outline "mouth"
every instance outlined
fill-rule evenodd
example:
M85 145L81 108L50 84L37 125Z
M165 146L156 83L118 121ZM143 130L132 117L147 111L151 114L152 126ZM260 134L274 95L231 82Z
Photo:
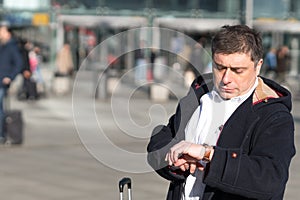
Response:
M228 93L232 93L233 91L233 89L221 87L219 88L221 92Z

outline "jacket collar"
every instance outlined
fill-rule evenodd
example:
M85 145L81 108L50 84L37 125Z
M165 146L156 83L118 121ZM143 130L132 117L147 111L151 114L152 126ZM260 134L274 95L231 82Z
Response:
M280 97L278 93L274 92L276 91L274 90L266 84L264 83L263 79L259 77L258 80L258 84L254 92L253 99L253 103L254 105L263 101L265 102L269 101L267 100L273 98L278 98Z

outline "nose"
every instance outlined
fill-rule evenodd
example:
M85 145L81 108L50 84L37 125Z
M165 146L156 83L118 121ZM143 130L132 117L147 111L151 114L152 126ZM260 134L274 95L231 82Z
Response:
M223 84L226 85L230 83L232 79L232 76L230 68L227 68L224 72L222 79Z

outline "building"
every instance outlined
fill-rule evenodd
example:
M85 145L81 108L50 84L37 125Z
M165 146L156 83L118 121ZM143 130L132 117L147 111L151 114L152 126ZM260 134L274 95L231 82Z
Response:
M126 36L126 42L122 45L133 47L123 51L118 47L119 41L110 41L105 51L93 52L100 55L100 62L108 62L107 57L134 50L141 40L146 40L159 49L165 43L172 44L172 40L182 33L196 40L202 37L208 38L223 24L246 24L253 27L262 32L265 49L285 44L290 48L292 58L290 75L297 75L300 71L299 59L300 25L300 1L296 0L186 0L128 0L124 1L116 0L100 0L96 1L90 0L51 0L41 2L37 0L2 0L2 17L11 21L17 26L26 27L22 29L20 35L47 42L52 50L52 58L65 41L71 42L78 69L91 48L108 38L119 33L141 27L155 27L164 28L176 31L175 35L171 32L160 33L159 30L141 32ZM128 52L120 58L121 67L128 69L133 66L134 58L133 53ZM159 38L169 38L169 41L163 40ZM209 41L206 48L209 52Z

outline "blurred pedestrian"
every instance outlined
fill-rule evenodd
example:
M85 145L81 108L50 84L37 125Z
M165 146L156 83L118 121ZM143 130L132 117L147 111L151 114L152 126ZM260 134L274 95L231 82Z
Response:
M203 73L206 67L205 60L205 54L206 52L204 48L205 48L206 43L206 39L203 37L202 36L194 46L191 52L191 55L190 60L191 64L190 68L194 73L196 77Z
M147 80L149 81L153 81L154 77L154 72L155 62L157 55L156 49L152 48L150 54L150 65L147 71Z
M274 78L276 74L277 66L277 59L276 52L277 52L276 48L272 47L273 48L270 48L265 57L264 61L264 65L266 69L265 70L265 76L269 78Z
M148 68L147 64L146 51L144 47L145 47L145 41L141 41L140 43L140 47L135 52L135 66L136 64L135 71L135 81L137 84L144 83L146 82L147 74L147 68Z
M40 48L36 46L34 46L32 50L29 51L29 57L30 69L32 73L32 79L34 79L34 81L38 83L42 83L44 82L43 79L41 72L40 65L41 65L41 61Z
M5 143L4 124L4 98L11 83L17 75L21 72L23 65L23 60L18 45L17 40L13 37L12 32L10 25L6 22L2 22L0 25L0 82L1 80L0 87L0 143Z
M291 160L295 154L293 117L291 113L292 102L290 92L272 80L259 76L260 70L263 63L263 52L262 39L259 33L245 25L235 25L231 26L224 26L217 32L212 41L212 74L197 77L192 84L189 93L180 102L175 113L169 120L168 125L155 128L147 148L149 164L164 178L170 181L170 185L167 200L207 200L211 199L220 200L236 200L257 199L282 200L289 175L289 168Z
M67 93L70 89L70 81L74 68L73 59L71 51L70 44L69 43L65 43L61 49L58 52L56 56L56 68L54 76L55 76L53 86L54 92L58 94L63 94Z
M73 59L71 51L70 44L69 43L65 43L62 48L61 48L57 54L56 59L56 69L55 73L56 73L60 76L70 76L73 72L74 68Z
M25 39L20 39L19 42L19 46L23 60L23 67L22 72L23 82L18 92L17 97L20 100L26 100L31 99L29 100L34 100L38 99L39 96L38 95L35 81L31 79L32 73L30 67L29 54L30 50L32 47L32 43L28 41Z
M276 78L277 82L282 83L286 82L286 76L288 73L290 69L290 56L289 49L286 45L282 46L277 50L277 63L276 74Z
M19 39L18 44L23 60L23 65L22 72L21 70L24 79L29 79L31 75L30 65L29 58L29 51L30 49L28 47L28 41L25 39Z

